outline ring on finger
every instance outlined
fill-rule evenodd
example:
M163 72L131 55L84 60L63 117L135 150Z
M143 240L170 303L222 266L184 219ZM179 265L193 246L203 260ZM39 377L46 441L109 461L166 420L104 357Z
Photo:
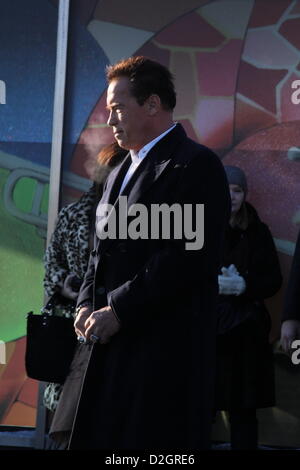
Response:
M100 340L100 337L94 334L91 334L90 337L91 342L96 343Z

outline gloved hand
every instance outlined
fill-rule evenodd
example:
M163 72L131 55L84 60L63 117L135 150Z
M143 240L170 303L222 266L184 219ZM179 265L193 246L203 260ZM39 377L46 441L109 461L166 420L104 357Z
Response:
M281 332L281 337L280 341L282 349L287 353L291 353L291 346L292 342L296 339L300 339L300 321L296 320L287 320L282 323Z
M78 296L81 282L79 278L74 274L69 274L65 279L61 292L62 295L67 298L72 300L76 300Z
M235 265L233 264L232 264L227 268L223 267L221 270L223 274L228 275L226 276L231 276L237 274L235 275L239 275L239 272L237 270Z
M228 268L224 267L223 266L221 270L223 274L218 276L219 290L219 294L226 295L236 295L236 296L240 295L244 292L246 288L246 284L244 278L240 276L235 266L235 265L231 264Z

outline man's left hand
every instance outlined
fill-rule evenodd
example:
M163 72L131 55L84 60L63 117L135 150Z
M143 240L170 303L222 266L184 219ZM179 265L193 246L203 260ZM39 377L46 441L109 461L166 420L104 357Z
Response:
M105 307L95 311L89 316L85 322L85 336L87 341L92 340L96 337L100 338L98 340L101 344L105 344L109 342L112 336L118 332L120 328L120 323L113 312L110 306ZM95 337L90 338L92 334Z

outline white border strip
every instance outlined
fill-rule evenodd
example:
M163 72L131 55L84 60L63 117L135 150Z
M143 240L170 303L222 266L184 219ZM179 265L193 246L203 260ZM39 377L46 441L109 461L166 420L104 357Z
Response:
M64 103L65 93L66 71L67 48L68 38L69 4L69 0L59 0L57 43L56 69L55 78L54 106L53 111L52 142L50 176L49 201L48 212L47 243L48 244L52 233L54 229L59 207L61 176L61 156L63 133Z

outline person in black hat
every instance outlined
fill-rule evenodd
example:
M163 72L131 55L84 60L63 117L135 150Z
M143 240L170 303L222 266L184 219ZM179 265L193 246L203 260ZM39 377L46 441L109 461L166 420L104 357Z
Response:
M271 407L275 403L273 361L271 345L269 343L269 335L271 324L270 317L263 300L271 297L279 290L282 280L278 259L272 236L268 227L262 222L253 206L246 199L248 189L246 176L240 168L233 166L224 166L229 185L232 204L230 221L226 231L222 266L219 277L219 332L217 350L216 409L228 411L231 431L231 449L256 449L258 444L258 430L256 414L256 408Z

